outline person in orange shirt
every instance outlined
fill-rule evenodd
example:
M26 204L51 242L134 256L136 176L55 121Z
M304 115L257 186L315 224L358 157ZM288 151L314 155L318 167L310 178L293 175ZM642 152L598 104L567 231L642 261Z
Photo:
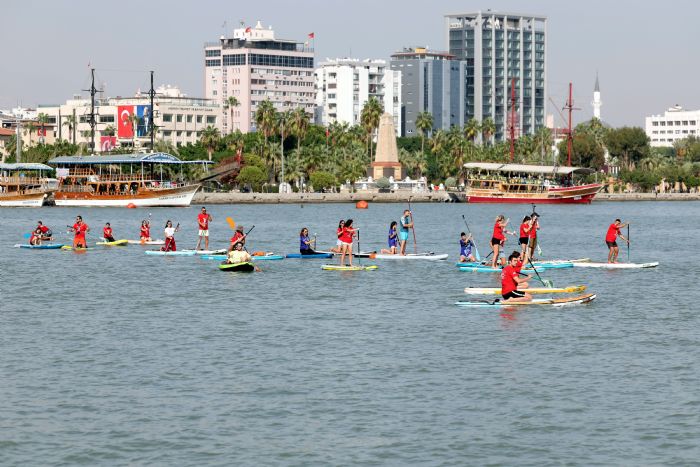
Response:
M70 231L74 232L73 248L87 248L86 235L90 230L88 225L83 222L82 216L77 216L75 224L72 227L68 225Z

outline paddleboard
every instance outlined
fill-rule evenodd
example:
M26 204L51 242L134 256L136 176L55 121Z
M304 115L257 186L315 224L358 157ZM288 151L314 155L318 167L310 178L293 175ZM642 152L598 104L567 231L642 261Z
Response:
M188 250L176 251L168 251L166 252L158 250L150 250L145 252L146 255L167 256L194 256L194 251L192 250L186 251Z
M423 253L419 254L408 254L404 255L396 254L378 254L370 255L370 259L384 259L407 260L420 260L435 261L444 260L448 258L448 254Z
M466 267L459 267L459 270L465 272L471 272L494 273L500 273L502 270L502 268L494 268L482 266L468 266ZM533 270L532 268L524 268L520 271L525 274L533 272L544 272L546 268L537 267Z
M80 247L76 248L68 245L65 245L61 247L61 250L66 251L85 251L89 248L85 247Z
M40 245L20 244L16 244L15 247L27 249L42 249L46 250L49 249L60 249L66 245L62 244L44 244Z
M375 251L357 252L353 252L353 257L358 258L371 258L374 256L373 255L377 254L376 249ZM321 254L326 254L334 256L338 256L342 254L338 252L326 251L322 251L316 250L316 253Z
M659 262L639 263L613 263L591 262L585 262L583 263L574 263L574 267L596 268L609 269L630 269L651 268L659 266Z
M533 263L536 268L549 269L558 269L569 268L573 267L574 263L570 262L553 262L549 263L535 262ZM491 267L482 263L474 262L466 262L464 263L456 263L456 266L461 267Z
M250 262L245 262L241 263L230 264L224 263L219 265L219 269L223 271L240 272L252 272L255 270L255 266Z
M553 299L535 299L525 302L520 302L504 303L499 300L493 301L461 301L455 302L455 305L462 307L475 307L498 308L518 306L545 305L559 307L586 303L590 302L596 298L596 294L586 294L579 296Z
M122 240L116 240L112 242L103 241L101 242L96 242L96 245L111 246L127 246L129 241L125 239L120 239Z
M180 250L178 251L187 252L193 252L193 254L198 255L219 255L223 254L224 256L227 252L227 249L207 250L199 250L183 249L185 250Z
M584 291L587 287L584 285L578 285L574 286L570 286L558 288L551 288L539 287L525 289L524 291L533 294L547 294L570 293L576 293ZM479 287L469 287L464 289L464 293L472 295L501 295L501 288L491 287L477 288Z
M128 240L128 244L152 245L164 245L164 240L155 240L147 241L143 242L139 240Z
M318 253L310 255L303 255L296 253L292 253L294 254L288 254L287 253L286 258L295 259L313 259L326 258L330 258L334 255L330 253Z
M334 265L327 264L322 266L322 270L339 271L364 271L375 270L379 267L375 265L365 265L367 266L361 265L346 266Z
M273 260L281 260L285 258L281 255L277 255L271 254L273 255L256 256L252 256L252 261ZM227 255L201 255L200 258L207 260L216 260L223 261L227 259Z

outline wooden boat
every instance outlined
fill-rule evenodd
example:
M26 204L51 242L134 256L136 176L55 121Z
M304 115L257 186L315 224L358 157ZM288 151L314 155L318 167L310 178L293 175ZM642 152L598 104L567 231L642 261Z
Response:
M602 189L603 185L598 183L577 185L573 183L574 175L584 175L595 173L592 169L573 167L491 163L480 163L476 162L463 165L467 170L466 201L470 203L523 203L546 204L590 204L597 193Z
M57 187L57 183L56 179L43 177L43 172L52 172L53 168L43 164L33 163L22 163L14 164L2 163L0 166L0 207L41 207L46 199Z
M48 163L57 166L57 174L60 184L54 196L56 206L103 206L126 207L132 205L136 207L167 206L183 207L189 206L200 185L173 182L163 178L162 164L177 165L200 163L207 165L208 161L183 161L169 154L160 153L128 154L104 156L64 156L51 159ZM158 171L156 165L161 165Z

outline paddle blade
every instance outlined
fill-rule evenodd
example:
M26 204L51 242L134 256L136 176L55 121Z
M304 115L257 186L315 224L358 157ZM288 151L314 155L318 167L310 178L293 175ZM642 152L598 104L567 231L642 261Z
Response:
M230 217L226 217L226 221L231 229L234 230L235 230L236 224L234 220Z

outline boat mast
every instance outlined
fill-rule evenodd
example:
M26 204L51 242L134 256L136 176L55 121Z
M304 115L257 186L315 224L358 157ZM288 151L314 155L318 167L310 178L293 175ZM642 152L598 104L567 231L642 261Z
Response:
M95 87L95 69L91 67L91 86L89 90L91 97L91 110L89 116L89 122L91 135L90 150L93 155L95 151L95 129L96 125L95 110L95 97L97 93L97 89Z
M574 109L573 105L572 88L572 84L570 81L569 86L569 95L565 107L568 111L568 119L567 142L567 160L569 168L572 164L571 160L572 150L573 137L572 130L572 112Z
M516 79L512 78L511 83L511 100L510 133L510 162L514 162L515 130L515 80Z
M148 94L150 98L150 115L149 124L150 140L151 152L154 152L154 119L155 115L154 108L154 98L155 94L154 87L154 71L150 71L150 84L151 86Z

